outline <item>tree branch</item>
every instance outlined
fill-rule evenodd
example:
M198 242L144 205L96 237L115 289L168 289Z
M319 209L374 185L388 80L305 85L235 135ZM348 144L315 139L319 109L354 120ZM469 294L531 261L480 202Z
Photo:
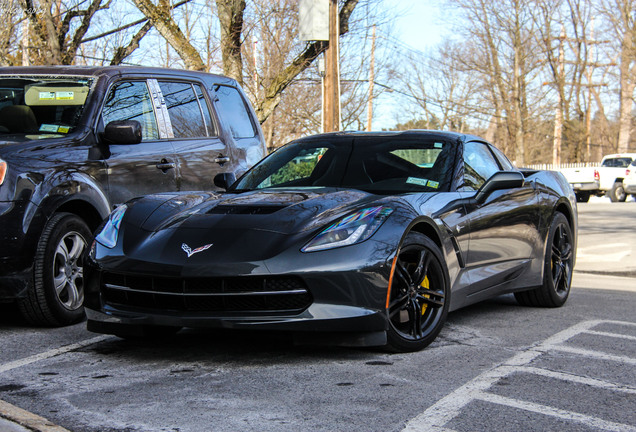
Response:
M148 19L144 25L133 37L130 43L125 47L118 47L115 51L114 57L111 61L110 65L118 65L122 63L124 59L131 55L139 47L140 41L149 31L152 27L152 24Z

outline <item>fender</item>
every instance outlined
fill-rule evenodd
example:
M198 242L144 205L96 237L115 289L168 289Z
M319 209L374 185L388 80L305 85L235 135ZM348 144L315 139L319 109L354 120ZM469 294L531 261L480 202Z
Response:
M45 225L52 215L63 208L72 213L76 214L84 219L91 229L95 229L97 224L110 213L110 204L106 194L99 183L93 178L85 173L79 172L57 172L53 177L47 178L34 185L33 193L29 199L24 215L23 226L28 227L25 237L23 252L29 256L33 255L37 243ZM47 185L54 185L47 190Z

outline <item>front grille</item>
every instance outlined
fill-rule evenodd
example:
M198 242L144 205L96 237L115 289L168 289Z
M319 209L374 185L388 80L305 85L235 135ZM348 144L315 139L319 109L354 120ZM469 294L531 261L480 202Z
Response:
M294 277L246 277L224 278L175 278L131 275L103 272L102 277L101 290L106 304L131 306L164 311L215 312L274 312L297 313L307 308L311 304L312 299L302 279Z

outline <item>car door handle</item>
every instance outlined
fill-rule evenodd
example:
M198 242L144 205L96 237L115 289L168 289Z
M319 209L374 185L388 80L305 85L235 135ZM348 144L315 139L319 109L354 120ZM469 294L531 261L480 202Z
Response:
M174 169L176 166L174 162L169 162L165 159L162 159L161 162L157 163L156 166L156 167L164 172L165 172L170 169Z
M225 156L220 156L216 158L215 157L214 162L215 162L222 165L222 164L226 163L230 161L230 158Z

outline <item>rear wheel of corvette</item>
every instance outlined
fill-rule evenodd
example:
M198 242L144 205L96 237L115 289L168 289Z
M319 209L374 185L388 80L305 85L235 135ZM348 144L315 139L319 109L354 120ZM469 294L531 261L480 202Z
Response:
M558 211L553 218L548 237L547 247L544 262L544 274L542 286L532 290L515 293L515 297L520 304L526 306L551 307L560 307L565 303L569 295L574 261L573 238L570 226L565 216Z
M59 213L52 216L46 225L38 242L34 259L33 276L27 291L27 296L19 301L19 307L22 314L29 323L37 325L60 326L72 324L81 321L84 317L83 300L84 296L83 261L84 252L91 237L90 229L82 219L72 213Z
M386 348L395 352L403 352L418 351L429 345L437 336L445 323L449 306L449 281L448 272L439 247L427 237L419 233L413 232L408 234L401 247L392 272L389 300L387 311L389 323Z

